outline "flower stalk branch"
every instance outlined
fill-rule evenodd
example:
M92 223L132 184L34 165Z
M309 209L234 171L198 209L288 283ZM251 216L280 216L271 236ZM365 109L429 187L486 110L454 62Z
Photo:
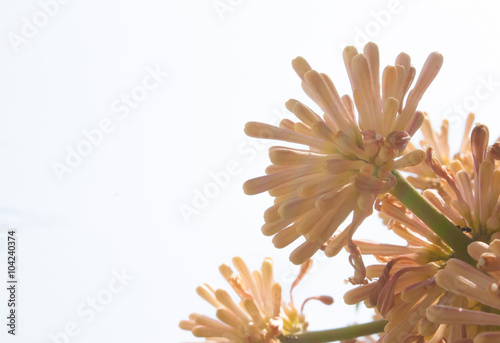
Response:
M416 189L397 171L392 171L397 180L397 185L389 192L395 197L421 220L447 244L454 250L454 257L475 266L476 262L470 256L467 251L467 247L472 241L443 214L437 209Z
M372 322L335 329L319 331L310 331L295 335L285 336L281 339L281 342L286 343L320 343L333 342L342 340L346 340L378 333L383 332L387 321L385 320L378 320Z

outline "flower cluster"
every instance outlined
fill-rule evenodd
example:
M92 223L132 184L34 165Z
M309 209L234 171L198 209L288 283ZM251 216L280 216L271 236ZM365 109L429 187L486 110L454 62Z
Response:
M381 264L367 266L367 278L374 281L347 292L344 296L344 301L348 304L356 304L363 301L367 307L374 309L390 322L385 326L385 333L382 337L382 342L388 343L407 342L420 342L424 336L414 328L427 325L425 316L427 308L443 297L444 291L436 285L434 278L439 269L443 267L450 258L452 251L437 235L409 210L391 196L386 196L376 207L387 221L387 226L397 235L406 241L407 245L386 244L364 240L356 241L362 254L373 255Z
M292 297L287 305L282 299L282 292L280 284L273 279L273 264L270 258L265 259L260 270L256 270L251 273L244 261L238 257L234 257L233 263L239 274L235 273L230 267L224 264L219 267L219 271L240 298L240 303L235 302L226 290L213 288L208 284L197 287L197 292L203 299L216 308L216 316L218 320L199 314L194 313L190 315L189 320L181 321L180 328L191 331L195 337L204 337L209 341L243 343L279 343L279 336L300 333L306 330L308 325L303 314L295 306ZM311 267L313 260L309 260L301 266L300 274L292 285L290 293ZM319 300L326 304L333 304L333 299L328 296L310 297L304 301L302 308L307 301L314 299Z
M371 334L379 333L378 343L479 343L500 342L500 169L497 162L500 158L500 139L490 145L488 128L481 124L474 125L474 114L467 116L462 143L457 153L451 156L448 140L448 121L444 121L439 132L435 131L427 114L417 110L418 103L441 67L443 60L439 53L430 54L413 88L409 91L416 74L406 53L399 54L394 65L383 69L380 84L379 53L376 44L368 43L361 54L353 47L346 47L343 56L352 89L352 96L339 94L329 77L312 69L302 57L296 58L291 65L301 79L303 91L318 105L320 114L297 100L289 100L285 105L299 120L295 122L285 118L278 127L250 121L244 131L251 137L279 140L303 145L304 149L276 146L269 149L271 164L266 170L266 175L247 181L243 190L248 194L267 192L275 198L274 204L265 211L262 233L272 237L276 248L287 247L302 236L306 239L290 255L291 262L303 265L292 290L311 266L311 257L320 249L328 256L336 256L343 247L350 253L349 261L354 268L354 276L348 279L355 287L343 296L347 304L364 304L375 311L376 321L354 328L347 336L344 331L306 332L308 324L292 302L286 304L281 297L281 287L272 278L272 261L266 258L260 271L251 273L239 257L232 260L239 274L224 264L219 270L241 300L235 303L226 291L215 289L206 284L198 288L198 294L217 309L217 320L193 313L189 320L181 322L180 327L213 342L261 343L300 342L328 342L329 337L348 337L343 343L376 342ZM365 218L372 214L374 207L389 230L403 240L404 244L388 244L366 239L354 239L353 235ZM409 141L419 128L423 136L419 149ZM373 256L378 263L364 267L363 255ZM309 297L328 304L333 302L332 297ZM342 230L338 229L350 215L353 220ZM398 170L409 174L404 178Z
M474 240L468 247L468 253L478 264L474 266L453 257L453 252L439 237L393 197L389 196L383 199L377 207L389 228L409 244L400 246L368 242L356 242L363 254L371 254L384 264L367 267L367 276L375 281L352 290L344 295L345 302L353 304L363 301L369 307L375 307L389 322L382 337L382 342L496 342L500 341L500 333L494 330L494 326L500 324L500 315L494 313L500 309L500 294L497 290L500 284L500 225L499 220L500 170L495 168L495 162L498 158L498 141L488 147L489 132L485 125L476 125L469 137L474 115L470 115L467 120L463 142L459 152L451 160L447 140L447 122L444 123L440 135L426 125L423 144L427 150L425 164L410 169L416 176L411 180L423 190L422 195L449 220Z
M302 235L307 240L292 252L290 259L295 265L304 262L321 248L327 256L335 256L345 245L351 250L351 261L356 271L353 283L364 283L364 267L359 257L359 252L352 240L352 236L363 220L372 213L373 205L378 195L387 193L395 186L396 181L391 171L417 165L424 160L425 154L422 150L405 151L410 139L424 121L424 113L415 110L421 98L441 67L443 59L439 53L432 53L428 58L413 88L405 98L417 72L410 62L410 58L405 52L397 56L395 65L384 68L380 85L379 51L375 44L369 42L364 49L364 53L360 53L353 47L347 47L344 51L344 61L352 88L352 98L348 95L340 96L328 75L314 71L303 58L299 57L293 61L292 66L302 81L302 87L307 95L316 103L323 114L322 116L297 100L289 100L285 105L300 121L283 120L279 127L253 122L247 123L245 130L246 134L253 137L279 140L306 145L306 150L277 146L270 148L269 155L273 164L266 169L267 175L247 181L244 185L245 194L255 194L267 191L275 198L275 203L264 214L265 223L261 231L268 236L274 235L273 242L278 249L287 246ZM353 213L352 223L343 231L337 229Z

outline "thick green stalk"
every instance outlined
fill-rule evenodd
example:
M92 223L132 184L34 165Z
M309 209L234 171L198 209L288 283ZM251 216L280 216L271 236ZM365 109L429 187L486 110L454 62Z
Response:
M452 248L454 252L453 257L457 258L463 261L475 266L476 263L467 252L467 247L472 241L443 214L437 209L397 171L392 171L397 180L397 185L389 192L395 197L421 220L447 244Z
M314 331L306 332L296 335L285 336L280 341L284 343L323 343L344 340L365 336L382 332L387 322L386 320L376 320L378 321L335 329L320 331Z

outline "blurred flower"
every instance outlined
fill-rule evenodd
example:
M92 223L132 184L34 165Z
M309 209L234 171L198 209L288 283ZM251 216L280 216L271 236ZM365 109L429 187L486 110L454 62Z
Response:
M364 283L364 265L351 237L363 220L372 213L377 195L388 193L397 183L390 171L420 164L424 158L423 151L415 150L405 154L407 144L424 120L423 112L416 111L418 103L441 67L443 59L439 53L430 54L414 87L404 100L416 74L407 54L401 53L396 59L395 66L387 66L383 71L380 85L379 57L378 46L369 42L364 48L364 53L358 53L354 47L347 47L343 54L345 64L352 88L354 102L349 95L340 96L329 77L312 69L302 57L296 58L291 64L302 81L302 88L324 113L322 117L301 102L291 99L285 105L300 121L283 120L278 127L256 122L246 123L245 132L252 137L278 140L305 145L307 150L277 146L270 148L269 153L272 164L266 170L267 175L247 181L244 185L246 194L255 194L267 191L275 198L275 204L264 213L265 223L261 231L266 235L275 235L273 242L277 248L285 247L303 235L307 240L292 252L290 259L295 265L304 262L320 249L324 249L327 256L334 256L345 246L349 246L351 263L355 269L354 283ZM340 233L337 229L352 212L353 216L351 224Z
M221 265L219 269L222 275L240 298L240 302L236 303L226 291L221 289L216 290L207 284L198 287L197 292L201 297L217 309L216 314L217 320L203 315L194 313L190 315L189 320L180 322L180 328L191 331L195 337L205 337L207 341L241 343L278 343L281 335L295 334L305 331L308 325L302 312L305 303L312 299L319 300L328 305L333 303L333 298L326 296L312 297L305 300L300 313L295 306L291 294L293 289L300 281L311 267L312 259L302 265L299 275L292 285L290 292L291 301L287 305L282 299L281 285L273 280L273 264L270 258L265 258L261 268L251 273L243 260L235 256L233 263L239 274L233 272L231 268L225 264Z

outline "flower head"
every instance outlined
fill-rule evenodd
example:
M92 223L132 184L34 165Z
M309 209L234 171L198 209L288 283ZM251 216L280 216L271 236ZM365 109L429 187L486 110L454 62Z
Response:
M273 264L270 258L265 259L260 270L255 270L252 274L241 257L234 257L233 263L238 273L234 272L230 267L224 264L219 267L219 271L240 298L240 303L235 302L225 290L212 288L208 283L198 287L197 292L201 297L217 309L216 314L217 319L194 313L190 315L189 320L179 322L182 329L191 330L195 337L206 337L208 341L240 343L278 343L281 335L295 334L305 331L308 325L302 312L303 307L306 302L314 299L319 300L328 305L333 303L333 298L326 296L312 297L305 300L300 311L295 307L292 296L289 304L285 303L282 299L281 285L273 280ZM290 293L311 267L312 259L301 265L300 273L291 288Z
M292 62L292 66L301 79L304 91L321 108L322 117L298 100L289 100L285 106L300 120L296 122L284 119L278 127L250 121L245 128L246 134L253 137L281 140L306 146L304 150L285 147L271 147L269 153L272 165L266 169L267 175L247 181L244 185L246 194L255 194L267 191L275 198L275 204L264 213L265 224L262 228L264 235L275 235L273 242L279 248L286 246L302 235L307 240L292 252L290 258L293 263L299 264L307 260L319 249L323 249L327 256L334 256L345 246L349 246L351 253L350 260L356 271L353 281L360 284L364 279L364 267L358 251L352 241L352 236L363 220L371 214L376 197L391 190L397 183L390 171L420 164L424 158L424 151L416 150L405 153L409 140L423 122L425 116L415 108L442 65L442 56L437 53L430 54L412 90L408 93L416 72L407 54L401 53L396 59L395 66L387 66L382 73L382 84L380 84L379 56L378 47L372 43L368 43L361 54L353 47L346 47L343 55L353 94L340 96L329 77L312 69L304 59L299 57ZM337 229L352 212L353 218L351 224L341 232Z

